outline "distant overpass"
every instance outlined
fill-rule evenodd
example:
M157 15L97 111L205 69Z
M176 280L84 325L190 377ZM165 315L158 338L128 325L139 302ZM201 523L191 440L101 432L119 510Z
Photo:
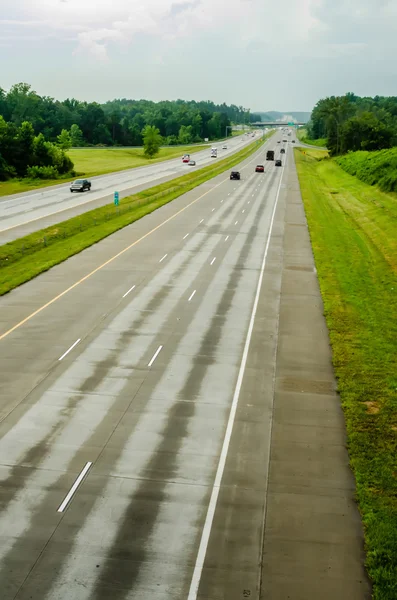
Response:
M258 122L250 123L251 128L252 127L291 127L302 126L307 125L307 123L299 122L294 123L290 122L264 122L260 121L262 122Z

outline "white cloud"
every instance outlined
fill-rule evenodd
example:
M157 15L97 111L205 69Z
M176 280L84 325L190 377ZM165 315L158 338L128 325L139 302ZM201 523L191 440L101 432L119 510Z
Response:
M32 18L31 25L35 27L42 25L57 30L81 30L75 39L80 51L87 51L97 58L107 59L107 50L110 44L132 42L137 34L141 34L165 41L173 39L197 38L202 34L217 36L221 39L233 36L233 42L238 46L243 47L253 42L264 40L280 46L280 40L287 40L287 44L305 41L310 31L318 22L312 15L312 8L321 0L283 0L283 10L272 0L144 0L79 0L65 0L59 3L52 0L36 0L33 6L28 0L23 0L24 26L28 26L27 16Z
M34 0L1 0L0 43L14 49L5 60L0 57L3 80L0 84L7 85L24 78L37 87L50 84L51 94L69 95L69 81L77 81L80 92L93 99L107 99L111 93L142 97L204 97L235 102L256 108L308 109L322 94L343 93L351 89L362 94L393 93L396 70L394 59L397 48L396 24L397 2L393 0L285 0L278 2L272 0ZM35 48L40 55L48 47L48 66L34 59ZM65 73L72 77L55 78L60 59ZM297 99L285 107L284 98L292 94ZM241 84L246 74L250 84ZM32 56L30 66L25 56Z

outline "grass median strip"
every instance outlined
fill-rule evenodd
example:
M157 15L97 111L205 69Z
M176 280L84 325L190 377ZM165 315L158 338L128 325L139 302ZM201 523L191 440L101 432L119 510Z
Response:
M229 157L201 169L193 171L172 181L153 187L123 199L118 207L108 205L87 212L4 245L0 247L0 295L3 295L16 287L96 243L120 229L130 224L221 173L241 162L259 149L264 140L260 140Z
M296 149L295 154L300 182L333 351L333 360L347 426L349 455L357 486L357 500L364 524L366 549L366 566L374 586L374 599L379 600L393 600L397 598L397 279L397 204L395 196L373 188L345 172L331 159L322 160L326 154Z

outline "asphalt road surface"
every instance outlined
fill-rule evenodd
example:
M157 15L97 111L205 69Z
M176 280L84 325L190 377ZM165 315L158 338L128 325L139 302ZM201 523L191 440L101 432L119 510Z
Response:
M231 181L224 173L0 299L0 600L260 600L362 600L369 596L363 568L361 525L354 502L354 486L348 466L343 419L335 389L326 329L292 153L288 148L281 169L264 160L265 148L241 164L242 181ZM265 164L265 174L253 172L258 162ZM273 141L277 157L283 145Z
M194 153L195 167L182 163L182 157L161 162L145 167L140 167L109 174L90 178L92 185L91 191L82 193L70 193L70 182L64 184L0 198L0 244L3 244L53 224L95 208L112 202L114 191L118 191L121 198L160 183L171 180L193 170L213 163L215 159L210 157L210 146L205 150ZM253 141L253 137L245 135L214 143L214 147L218 147L218 158L224 158L240 150ZM256 132L255 136L258 140L263 132ZM225 142L227 149L221 150Z

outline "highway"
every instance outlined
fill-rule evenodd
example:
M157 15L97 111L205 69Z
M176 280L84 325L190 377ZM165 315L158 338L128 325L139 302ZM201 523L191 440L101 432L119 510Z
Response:
M0 244L6 243L23 236L89 210L113 202L113 192L118 190L121 198L152 186L178 177L183 174L207 165L213 163L215 159L210 159L210 146L205 150L194 153L195 167L182 163L182 157L161 162L145 167L140 167L100 176L90 178L92 185L91 191L83 193L71 193L69 188L70 182L59 185L14 195L0 197ZM218 157L223 158L231 155L253 141L252 136L238 136L222 141L218 141L212 145L218 149ZM260 138L262 132L256 132L256 139ZM221 150L226 143L227 149Z
M363 567L361 524L354 501L354 485L348 463L344 423L336 391L327 333L291 146L277 143L279 132L268 143L284 161L281 169L265 159L265 147L240 165L241 181L231 181L227 172L206 183L15 290L0 299L0 573L1 600L310 600L364 600L370 597ZM254 173L256 163L264 163L266 173Z

